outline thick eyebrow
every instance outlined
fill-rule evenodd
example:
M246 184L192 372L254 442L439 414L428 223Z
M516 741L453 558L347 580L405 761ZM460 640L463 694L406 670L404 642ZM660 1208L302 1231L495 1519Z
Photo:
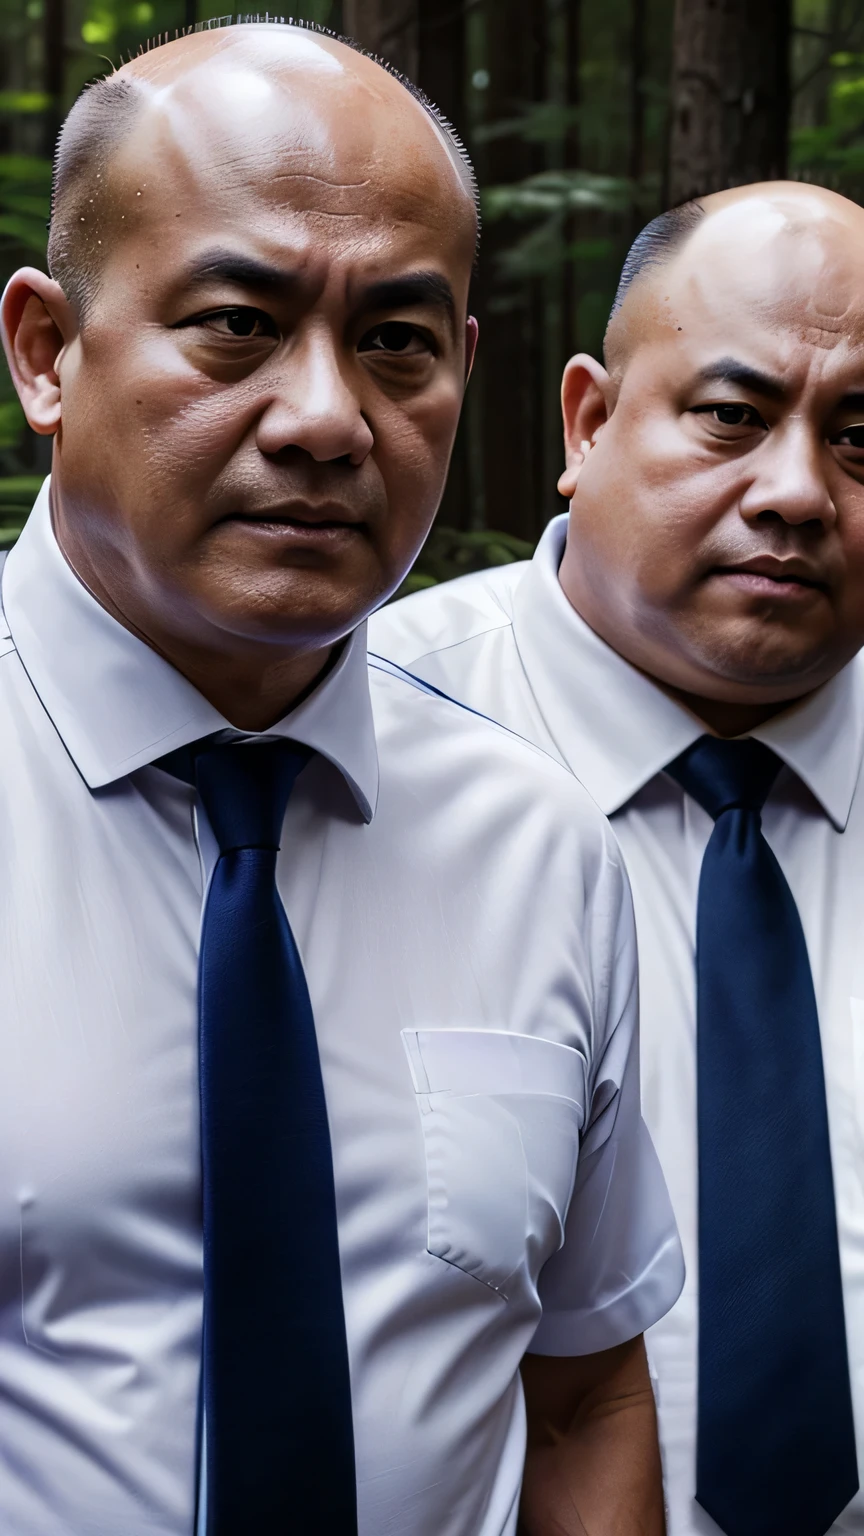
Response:
M740 362L732 357L724 357L700 370L696 376L696 382L707 383L724 382L734 384L750 392L778 401L785 399L787 391L782 381ZM834 411L861 411L864 415L864 391L850 391L838 401Z
M266 293L275 293L295 286L296 278L292 272L222 248L203 253L185 273L184 286L190 288L215 280ZM455 329L456 315L454 294L449 281L442 275L433 271L417 271L369 285L360 291L358 307L363 311L396 310L418 305L431 305L446 312L451 327Z
M383 280L362 289L358 296L358 308L368 312L382 310L397 310L417 305L430 306L445 310L451 329L456 329L456 310L453 290L448 280L442 275L433 271L416 271L396 278Z
M184 281L186 287L194 287L213 280L228 282L243 287L271 293L293 286L296 280L293 274L252 257L221 249L215 249L202 254L187 270Z
M786 398L787 391L782 381L742 362L729 355L705 366L696 375L695 382L706 384L723 382L734 384L748 391L776 401L781 401Z

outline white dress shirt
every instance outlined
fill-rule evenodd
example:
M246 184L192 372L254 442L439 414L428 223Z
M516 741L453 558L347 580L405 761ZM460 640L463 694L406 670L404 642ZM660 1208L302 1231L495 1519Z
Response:
M640 951L643 1112L664 1168L684 1246L687 1279L681 1300L647 1338L659 1406L672 1536L717 1536L718 1527L694 1501L698 1285L695 991L695 927L699 873L713 821L662 769L706 728L603 642L577 615L562 592L557 575L566 535L566 514L549 525L532 561L469 576L412 597L376 615L370 626L370 649L392 657L412 672L539 744L569 767L612 821L632 883ZM864 792L860 780L864 732L864 668L857 659L807 701L752 732L785 762L764 810L763 829L794 893L806 934L821 1022L852 1386L859 1440L859 1463L864 1469ZM864 1498L859 1494L831 1531L864 1533Z
M385 666L368 670L362 629L323 684L273 730L317 749L290 799L278 868L279 888L304 960L317 1026L332 1137L356 1438L360 1536L513 1536L526 1431L518 1365L525 1350L574 1355L625 1341L661 1316L679 1294L683 1268L664 1183L639 1114L633 917L615 841L586 793L551 758ZM201 905L216 851L190 789L150 764L168 750L230 726L183 677L106 613L71 573L53 537L46 488L1 575L6 627L0 629L0 973L3 1027L0 1078L0 1532L9 1536L190 1536L194 1528L202 1281L196 1047L196 974ZM279 1313L261 1318L262 1371L267 1369L267 1332L280 1326Z

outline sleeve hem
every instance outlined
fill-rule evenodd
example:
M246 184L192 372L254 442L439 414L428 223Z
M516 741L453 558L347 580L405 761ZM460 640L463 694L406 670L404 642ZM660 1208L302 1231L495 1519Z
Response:
M649 1267L626 1289L618 1292L612 1300L599 1308L544 1313L528 1347L528 1353L563 1357L592 1354L626 1342L644 1332L668 1313L681 1294L685 1277L684 1259L676 1234L670 1237L656 1253Z

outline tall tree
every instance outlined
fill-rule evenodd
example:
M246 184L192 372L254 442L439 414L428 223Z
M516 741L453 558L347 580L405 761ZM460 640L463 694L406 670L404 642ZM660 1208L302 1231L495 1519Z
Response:
M482 342L482 452L486 523L505 532L530 537L544 520L538 505L541 489L537 482L537 445L541 441L542 381L538 378L534 289L530 282L507 282L502 276L502 258L513 241L514 230L503 220L488 224L484 232L477 292ZM496 0L486 8L488 87L486 94L487 121L494 123L510 119L535 98L543 76L537 56L545 41L544 6L524 7L520 0ZM529 176L537 167L536 149L518 132L491 139L485 150L485 180L493 185L512 183Z
M564 63L565 67L565 102L574 114L569 120L563 146L565 167L570 170L580 169L582 165L580 126L576 111L582 104L581 72L582 58L582 0L566 0L565 7ZM578 295L575 255L565 261L563 291L563 316L561 358L562 367L575 348ZM573 248L579 236L579 218L574 210L565 223L565 244Z
M419 5L418 28L418 65L417 82L464 139L468 131L466 97L466 0L423 0ZM473 519L475 498L470 459L468 411L474 406L473 398L466 409L458 432L439 518L442 523L460 528L470 527Z
M634 189L634 196L630 211L631 232L634 237L643 222L637 190L644 172L645 132L645 84L647 29L647 0L631 0L630 71L630 140L628 173Z
M44 152L47 157L53 156L56 141L62 119L66 61L65 30L66 21L64 0L43 0L43 91L49 102L44 117Z
M462 135L466 134L464 93L465 82L465 0L422 0L418 7L418 83Z
M669 158L668 198L672 205L694 196L754 181L783 177L786 171L789 99L790 0L677 0L673 38L672 116Z
M418 56L418 0L343 0L342 25L345 34L413 80L417 78Z

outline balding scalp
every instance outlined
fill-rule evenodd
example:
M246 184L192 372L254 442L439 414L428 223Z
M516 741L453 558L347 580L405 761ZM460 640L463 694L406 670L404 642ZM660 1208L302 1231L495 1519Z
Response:
M81 322L97 289L105 248L106 225L100 214L111 162L147 101L146 88L133 72L134 60L130 66L86 86L70 110L58 140L54 163L48 255L48 269L71 303ZM480 216L479 189L473 165L459 134L438 107L407 77L348 38L340 37L312 23L285 22L282 18L243 16L236 18L220 18L216 25L201 24L182 36L236 26L253 28L276 27L308 32L341 44L377 65L404 87L430 118L456 168L474 208L479 242ZM166 36L140 50L145 57L183 39Z
M625 259L611 311L604 342L604 356L609 368L620 365L615 344L615 322L630 289L646 273L671 261L703 221L707 210L699 200L691 200L659 215L645 226L634 241Z

